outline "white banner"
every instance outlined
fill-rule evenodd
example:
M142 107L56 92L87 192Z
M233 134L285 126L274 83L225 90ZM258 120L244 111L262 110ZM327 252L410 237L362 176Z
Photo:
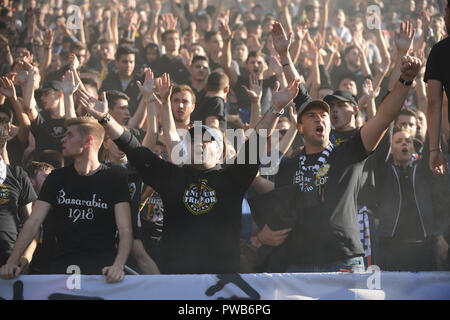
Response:
M409 300L413 299L428 300L450 300L450 272L406 273L376 272L372 273L275 274L207 275L168 275L126 276L121 283L107 284L104 276L68 275L24 275L12 280L0 280L0 299L15 300L103 299L112 300L205 300L228 299L271 300L315 299L336 300Z

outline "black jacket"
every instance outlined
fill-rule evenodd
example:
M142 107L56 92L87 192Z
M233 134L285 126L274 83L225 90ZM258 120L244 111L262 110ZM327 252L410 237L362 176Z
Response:
M419 212L420 220L424 238L434 237L441 234L445 231L448 222L450 190L448 181L448 177L439 177L433 174L428 168L428 163L422 160L418 160L412 164L411 174L415 203ZM391 163L386 163L384 167L378 166L376 172L377 200L378 204L377 215L381 221L378 230L379 237L394 237L398 222L402 205L402 193L398 169Z

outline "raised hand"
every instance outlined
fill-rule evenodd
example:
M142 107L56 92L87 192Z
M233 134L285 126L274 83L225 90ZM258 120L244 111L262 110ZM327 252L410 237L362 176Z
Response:
M275 87L272 94L272 103L275 108L279 111L280 111L290 103L297 96L299 89L300 79L294 79L288 87L280 91L279 90L280 85L278 81L276 82Z
M228 42L229 41L233 38L234 34L230 29L228 24L226 21L222 20L220 20L219 25L219 31L221 35L224 42Z
M89 92L81 89L76 92L78 92L79 102L84 108L88 114L98 120L103 119L109 112L108 103L106 97L106 92L102 92L102 99L98 100L91 96Z
M76 55L72 53L69 56L68 60L70 65L70 69L73 70L78 70L78 69L80 65L79 61Z
M262 96L263 88L263 80L259 81L257 77L257 76L252 73L251 72L249 79L249 88L245 87L247 86L242 85L242 87L247 95L253 103L258 103L260 100Z
M415 35L416 31L412 26L412 25L409 21L405 22L407 23L403 22L401 24L400 32L395 34L395 44L397 48L398 51L402 53L407 54L410 49L411 49Z
M76 83L74 75L72 71L70 70L69 70L63 75L62 80L63 93L67 95L72 95L78 89L79 85L79 83Z
M153 72L152 72L150 68L146 68L144 69L145 75L144 85L143 83L142 85L140 81L137 81L137 85L144 99L148 102L148 101L153 99L154 78Z
M191 62L192 57L188 50L185 48L184 48L180 50L180 57L184 66L188 69L189 69Z
M289 36L286 36L286 34L282 26L279 22L276 21L272 26L272 34L273 44L275 49L280 55L285 54L287 54L290 47L292 35L292 32L289 33Z
M162 77L157 79L157 84L158 86L160 99L162 103L163 103L168 101L173 89L171 84L170 75L166 73L162 75Z
M257 36L253 34L253 35L250 36L247 41L247 45L249 49L250 52L253 51L257 52L260 51L264 48L265 42L265 41L260 42L260 41Z
M370 99L374 99L379 96L380 89L379 87L377 91L374 91L373 84L371 79L366 79L364 83L362 88L363 90L363 94L369 98Z
M6 76L0 78L0 94L1 94L8 98L8 99L17 100L16 90L15 89L14 84L12 80Z
M419 58L410 56L403 56L401 60L401 74L403 79L407 81L411 81L415 79L420 71L422 67L423 63L422 62Z
M43 42L45 48L51 48L53 44L54 37L54 33L52 29L48 28L45 31Z

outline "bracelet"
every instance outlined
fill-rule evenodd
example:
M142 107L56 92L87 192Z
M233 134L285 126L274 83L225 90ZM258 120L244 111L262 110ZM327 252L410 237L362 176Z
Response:
M400 82L406 86L410 86L412 85L414 80L408 81L404 80L401 76L399 79L399 83Z
M283 64L282 67L289 66L291 64L289 63L285 63L287 64Z
M108 123L111 119L111 115L108 113L101 119L97 121L102 125L104 125Z
M430 150L430 154L431 153L436 151L441 152L440 148L438 148Z
M284 109L283 109L280 111L278 111L273 105L270 107L272 114L273 114L277 117L279 117L283 115L284 113Z

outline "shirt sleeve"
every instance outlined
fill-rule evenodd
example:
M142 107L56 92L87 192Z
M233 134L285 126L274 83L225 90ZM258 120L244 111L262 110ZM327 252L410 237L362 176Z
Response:
M38 200L40 200L48 203L54 207L56 205L57 191L57 186L59 185L57 175L53 172L48 175L43 184L39 195Z
M428 80L437 80L443 82L445 75L446 69L442 66L446 65L445 61L441 61L439 54L439 52L438 47L434 46L431 51L428 59L427 62L424 78L424 82L428 82Z
M229 166L225 169L230 175L235 182L237 187L242 189L240 190L244 193L249 187L251 183L256 176L260 165L259 153L259 136L254 132L245 143L240 147L235 163Z
M37 196L31 183L27 174L24 170L20 168L20 176L21 188L18 203L20 206L24 206L30 203L35 201L37 198Z
M141 146L137 139L129 132L125 130L123 134L119 138L114 141L119 148L126 154L131 166L135 168L141 176L145 184L149 185L158 192L160 193L166 185L168 187L167 181L180 169L171 163L163 160L158 157L149 149Z
M129 202L131 201L130 197L130 193L128 185L128 179L126 174L121 172L118 172L115 176L117 177L114 182L113 197L113 205L124 202Z

